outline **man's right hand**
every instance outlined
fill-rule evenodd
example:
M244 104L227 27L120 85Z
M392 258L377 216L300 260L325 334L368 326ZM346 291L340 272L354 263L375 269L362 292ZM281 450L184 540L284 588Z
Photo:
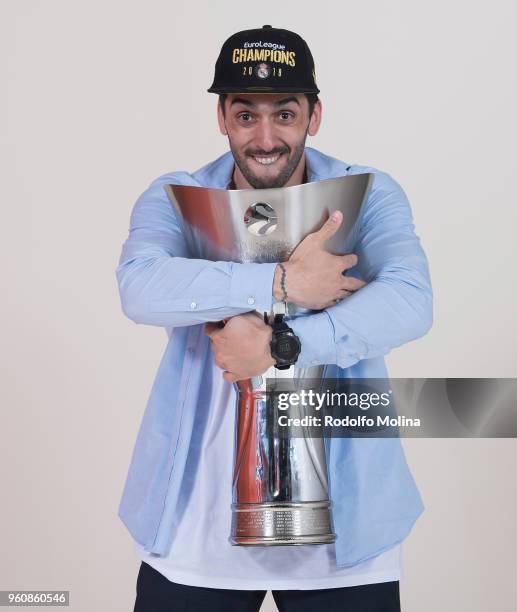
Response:
M352 277L344 276L343 272L356 265L358 257L354 254L340 255L334 255L325 250L324 246L327 240L335 234L342 222L343 214L336 210L319 230L308 235L296 248L284 265L286 273L285 285L289 302L293 302L301 307L318 310L331 306L367 284L363 281ZM273 296L278 300L283 300L283 292L281 288L282 269L278 265L275 271L273 287Z

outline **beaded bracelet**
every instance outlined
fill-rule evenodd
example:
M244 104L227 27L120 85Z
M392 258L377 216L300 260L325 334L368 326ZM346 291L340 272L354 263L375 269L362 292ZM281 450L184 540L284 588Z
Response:
M286 289L285 285L286 273L285 266L281 263L280 263L278 264L280 268L282 273L280 283L281 289L283 293L282 301L287 302L288 298Z

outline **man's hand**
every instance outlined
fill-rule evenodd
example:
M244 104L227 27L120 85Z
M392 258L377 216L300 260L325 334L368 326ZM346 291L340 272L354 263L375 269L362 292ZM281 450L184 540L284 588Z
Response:
M223 328L219 323L205 323L205 333L209 336L216 363L224 371L223 378L229 382L250 378L263 373L275 363L270 351L270 344L272 336L271 326L265 324L263 320L255 313L247 313L227 319Z
M342 213L338 211L332 215L318 231L310 234L299 244L291 255L288 261L283 264L286 271L286 280L285 284L289 301L306 308L320 310L331 306L366 285L364 281L351 277L344 276L344 272L357 264L357 258L356 254L334 255L325 250L324 245L329 238L334 235L344 219ZM275 299L282 300L283 294L281 287L281 268L277 266L274 277L273 292Z

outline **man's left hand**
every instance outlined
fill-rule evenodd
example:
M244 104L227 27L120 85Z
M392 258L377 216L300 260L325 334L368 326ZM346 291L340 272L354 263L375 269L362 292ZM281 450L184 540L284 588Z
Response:
M224 370L223 377L227 382L232 382L253 377L262 374L275 363L270 351L270 344L272 336L272 329L256 313L247 313L227 319L223 328L219 323L205 323L205 333L209 336L216 363L220 368Z

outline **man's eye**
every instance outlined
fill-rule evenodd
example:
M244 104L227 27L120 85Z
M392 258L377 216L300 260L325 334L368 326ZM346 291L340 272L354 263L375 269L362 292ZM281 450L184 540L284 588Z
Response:
M282 111L280 114L280 118L284 121L289 120L293 118L293 114L289 112L285 111Z
M239 119L244 120L242 121L247 122L251 120L251 114L249 113L242 113L239 115Z

